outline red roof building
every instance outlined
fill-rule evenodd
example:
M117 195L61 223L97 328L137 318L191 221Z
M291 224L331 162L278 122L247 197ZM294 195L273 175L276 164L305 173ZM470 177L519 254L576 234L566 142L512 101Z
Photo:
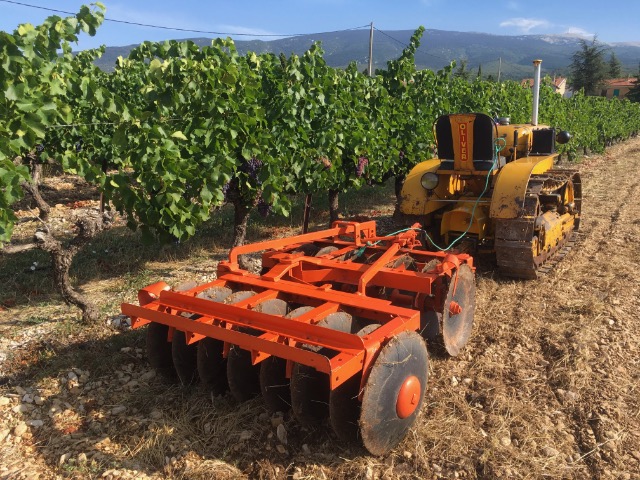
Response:
M632 77L628 77L626 78L620 78L607 80L603 89L601 95L609 99L616 98L624 98L633 87L637 79Z
M552 83L555 89L555 92L563 96L565 95L567 83L566 82L566 78L559 76L553 76ZM532 88L534 81L532 78L528 78L521 81L521 85L526 88Z

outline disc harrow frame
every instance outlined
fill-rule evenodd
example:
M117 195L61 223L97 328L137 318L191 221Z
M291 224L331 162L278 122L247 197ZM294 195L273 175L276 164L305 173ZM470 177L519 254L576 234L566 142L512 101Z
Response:
M219 262L217 280L187 289L173 290L164 282L153 283L138 292L139 305L122 303L122 312L131 318L133 329L152 323L167 326L167 342L171 342L178 331L188 346L207 338L222 342L221 354L225 359L233 347L250 352L251 364L255 366L272 356L285 361L286 378L291 378L297 364L310 367L328 376L328 386L331 391L351 385L359 385L356 395L361 402L369 374L379 352L390 340L407 331L420 332L424 327L425 312L460 312L467 307L456 304L444 305L445 299L457 280L456 271L464 264L473 270L473 259L467 254L456 255L422 250L418 237L419 225L390 236L377 236L375 222L337 222L329 229L287 238L255 243L231 249L228 261ZM327 327L326 318L339 312L354 322L361 335ZM260 306L277 299L285 302L290 310L302 306L309 307L294 316L265 313ZM239 262L240 255L262 252L262 274L255 274L241 268ZM206 297L209 291L220 297L229 291L237 293L224 299Z

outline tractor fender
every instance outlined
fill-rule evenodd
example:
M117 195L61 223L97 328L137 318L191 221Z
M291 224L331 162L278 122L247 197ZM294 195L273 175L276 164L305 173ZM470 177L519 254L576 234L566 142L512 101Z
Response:
M410 215L426 215L442 208L446 206L446 204L431 199L443 199L450 198L452 194L451 179L451 175L445 174L439 174L440 179L436 188L432 191L428 191L422 186L421 181L422 176L428 172L437 173L442 161L438 159L430 159L417 164L408 174L404 182L401 192L400 210L403 214Z
M541 174L553 168L553 164L557 155L552 155L543 157L525 157L506 164L500 171L496 180L490 206L490 217L493 219L509 219L516 218L522 215L529 180L532 174Z

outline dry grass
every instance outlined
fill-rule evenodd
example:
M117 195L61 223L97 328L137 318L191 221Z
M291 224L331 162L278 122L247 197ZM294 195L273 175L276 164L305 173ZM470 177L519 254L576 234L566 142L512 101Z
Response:
M369 457L360 447L337 442L327 425L306 429L287 414L282 420L289 436L284 451L279 451L275 423L259 399L238 406L228 397L213 397L198 388L181 389L153 377L133 387L128 383L150 371L143 354L144 336L139 332L116 332L101 325L86 329L77 325L78 313L63 305L51 285L47 270L26 271L35 262L46 267L47 259L36 251L19 257L0 259L1 302L6 308L0 327L4 346L15 342L2 366L3 384L0 394L13 394L18 386L36 388L48 399L59 398L63 409L39 430L34 430L19 444L0 443L0 455L20 455L46 477L97 478L110 469L136 471L148 477L186 479L217 478L311 479L520 478L585 478L640 479L640 402L638 398L640 360L637 312L640 308L640 281L637 274L640 226L640 182L630 173L640 170L640 139L612 148L605 156L586 159L581 166L585 195L583 237L578 247L544 278L525 282L501 279L486 260L478 273L476 324L469 346L458 359L431 358L428 398L416 425L400 446L384 458ZM230 245L230 212L224 209L192 241L180 246L141 246L137 235L119 227L103 234L88 250L81 253L73 269L74 282L101 304L105 317L117 313L120 302L134 299L137 288L157 279L173 284L192 279L209 280ZM291 218L250 222L249 240L298 233L302 209L296 205ZM364 200L354 195L341 200L356 214L380 213L386 225L392 209L392 193L389 187ZM64 378L72 368L91 371L90 381L103 383L78 397L71 394ZM84 465L69 463L59 467L60 451L81 449L98 452ZM328 219L327 204L317 203L314 227L322 226ZM125 417L109 413L120 404L128 408ZM55 209L63 216L66 206Z

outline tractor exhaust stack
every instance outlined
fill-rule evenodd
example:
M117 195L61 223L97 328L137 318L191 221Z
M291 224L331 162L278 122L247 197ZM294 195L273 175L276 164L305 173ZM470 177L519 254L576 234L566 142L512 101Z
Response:
M534 127L538 125L539 96L540 86L541 66L542 60L533 60L534 68L534 74L533 95L532 118L531 123Z

